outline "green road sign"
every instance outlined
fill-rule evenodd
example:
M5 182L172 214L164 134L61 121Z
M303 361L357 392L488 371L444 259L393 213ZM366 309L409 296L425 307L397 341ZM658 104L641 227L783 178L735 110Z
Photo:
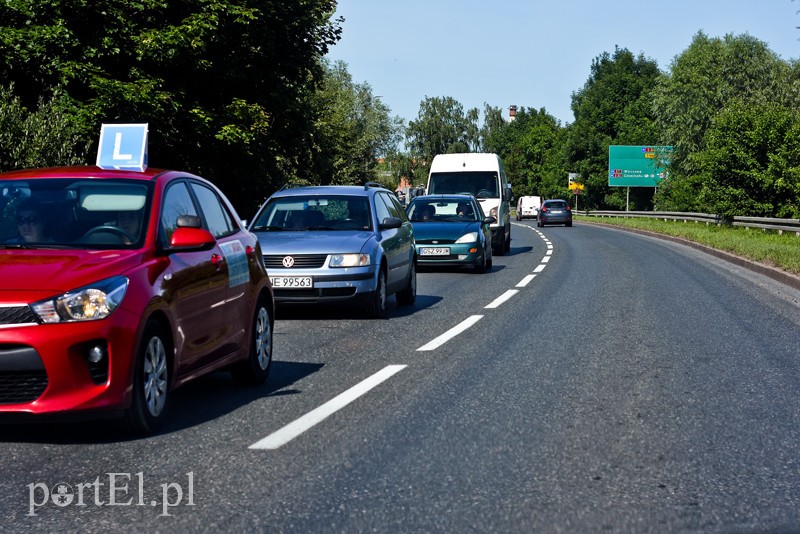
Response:
M609 186L652 187L656 187L665 174L672 151L672 146L613 146L609 146Z

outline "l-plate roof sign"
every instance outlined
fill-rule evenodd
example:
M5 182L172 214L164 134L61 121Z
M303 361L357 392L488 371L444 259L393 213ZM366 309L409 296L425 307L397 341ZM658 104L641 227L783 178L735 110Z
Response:
M97 156L97 166L104 169L131 170L141 172L147 167L147 146L148 124L102 124Z

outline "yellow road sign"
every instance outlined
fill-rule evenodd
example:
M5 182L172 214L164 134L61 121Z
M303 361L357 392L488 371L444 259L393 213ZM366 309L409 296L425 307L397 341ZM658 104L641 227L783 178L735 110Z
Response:
M583 191L585 186L581 183L575 182L570 182L568 186L571 191L575 191L575 190L579 191Z

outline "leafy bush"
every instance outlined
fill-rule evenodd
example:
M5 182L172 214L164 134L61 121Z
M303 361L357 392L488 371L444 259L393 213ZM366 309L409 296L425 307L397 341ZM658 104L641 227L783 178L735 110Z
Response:
M796 141L800 136L800 111L773 104L752 105L737 101L725 107L715 118L705 136L705 148L691 156L700 172L702 187L699 195L701 203L708 206L712 213L730 217L738 215L796 218L800 215L800 150Z
M30 111L22 105L21 100L13 93L13 86L0 87L0 171L46 166L85 164L89 145L82 141L75 123L71 116L62 109L62 104L58 97L54 97L49 100L40 99L37 109Z

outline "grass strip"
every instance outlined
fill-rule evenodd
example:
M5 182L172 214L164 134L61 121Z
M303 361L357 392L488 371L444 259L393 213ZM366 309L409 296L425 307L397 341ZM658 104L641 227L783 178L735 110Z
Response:
M775 231L709 224L701 222L664 220L639 217L635 218L611 217L589 217L574 214L575 221L595 222L644 230L682 238L720 250L732 253L745 258L795 274L800 274L800 237L795 233L786 232L779 234Z

